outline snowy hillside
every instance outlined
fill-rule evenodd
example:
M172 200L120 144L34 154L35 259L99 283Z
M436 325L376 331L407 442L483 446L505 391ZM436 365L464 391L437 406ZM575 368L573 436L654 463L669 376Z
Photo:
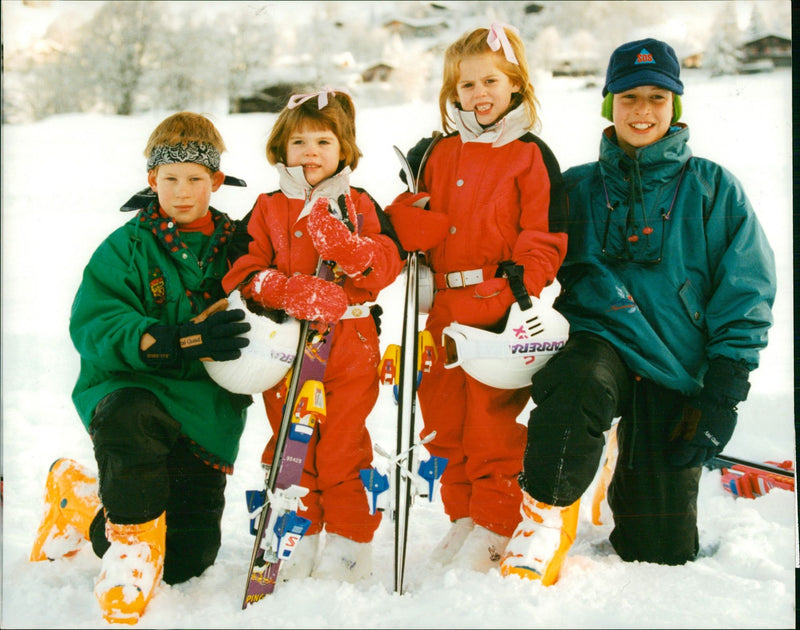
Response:
M701 558L683 568L621 562L606 541L612 525L592 526L589 516L590 500L584 501L578 535L559 584L549 588L513 579L434 567L425 558L448 527L440 502L415 504L412 508L406 595L392 594L392 526L385 518L374 543L375 570L369 581L355 585L306 580L281 585L271 598L243 612L240 608L252 540L248 532L244 490L261 485L260 454L269 430L259 401L251 409L234 476L229 477L222 548L215 566L189 583L161 588L138 627L147 628L487 628L576 627L787 628L795 625L796 505L794 494L778 490L754 501L735 500L721 489L718 472L704 472L699 495ZM129 217L116 208L145 183L144 145L151 130L169 111L126 118L87 114L53 117L37 123L2 127L2 471L4 480L2 534L2 603L0 625L4 628L92 628L104 626L91 590L101 562L87 548L72 560L31 564L27 560L41 511L44 482L50 463L65 455L94 467L91 444L69 400L79 363L66 331L70 308L84 266L100 240ZM741 405L739 427L726 452L755 461L794 459L791 135L791 73L787 70L770 74L710 80L704 73L685 72L684 121L690 125L694 153L719 161L742 180L777 255L779 284L774 325L747 402ZM352 179L385 205L402 190L392 144L405 150L440 125L434 102L368 109L357 103L359 145L365 155ZM587 90L581 80L535 78L544 123L541 133L564 168L595 159L602 127L599 86ZM228 115L211 113L230 149L221 159L224 172L246 179L248 189L223 189L212 197L212 204L238 218L248 211L258 193L276 188L277 177L265 159L263 149L274 115ZM389 449L394 443L395 406L387 388L368 421L374 441ZM380 297L385 310L382 344L396 342L400 335L399 309L403 293L402 277Z

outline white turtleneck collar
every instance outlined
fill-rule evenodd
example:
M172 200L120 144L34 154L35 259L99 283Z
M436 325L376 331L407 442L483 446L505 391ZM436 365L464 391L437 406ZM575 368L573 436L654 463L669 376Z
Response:
M475 114L472 110L468 112L451 105L451 111L462 142L475 142L488 143L495 147L500 147L517 139L530 130L525 106L519 105L493 124L485 128L478 122Z
M315 201L322 196L334 201L330 205L338 218L343 219L337 201L340 196L349 192L349 177L352 169L348 166L313 187L309 184L304 175L302 166L287 167L281 163L276 163L276 168L279 174L279 185L282 192L289 198L305 200L304 208L298 216L298 220L306 216L310 211Z

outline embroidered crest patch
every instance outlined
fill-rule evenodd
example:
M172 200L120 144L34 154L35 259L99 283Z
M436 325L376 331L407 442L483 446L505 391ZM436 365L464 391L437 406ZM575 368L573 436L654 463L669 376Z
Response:
M166 289L164 277L162 271L157 266L149 271L149 286L151 294L157 304L164 304L166 300Z

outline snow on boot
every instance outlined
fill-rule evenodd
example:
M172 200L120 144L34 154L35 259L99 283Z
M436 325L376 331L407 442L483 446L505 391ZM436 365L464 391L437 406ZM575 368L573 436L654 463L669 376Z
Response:
M430 554L430 559L434 562L443 565L449 564L462 546L467 537L474 527L474 521L469 517L463 517L451 522L450 528L442 539Z
M319 534L303 536L300 540L288 560L282 562L279 570L279 574L282 581L305 578L310 576L315 562L319 546Z
M311 574L312 578L333 580L354 583L369 576L372 568L372 543L360 543L342 536L328 533L326 537L326 542L319 561Z
M162 577L165 548L166 521L164 512L158 518L142 524L116 524L106 521L106 536L111 544L102 559L102 570L95 584L94 593L97 598L105 620L110 623L134 624L138 622Z
M60 458L51 465L48 475L45 488L43 517L38 529L30 557L31 561L53 560L73 555L88 541L90 525L101 508L96 477L86 468L72 459Z
M452 566L485 573L494 568L499 568L500 560L510 539L477 524L469 533L461 547L455 555L452 562Z
M521 507L522 520L516 529L508 545L501 564L501 573L505 576L514 575L533 580L540 580L544 586L552 585L557 581L562 564L575 538L579 511L580 500L566 507L556 507L537 501L523 491L523 501Z

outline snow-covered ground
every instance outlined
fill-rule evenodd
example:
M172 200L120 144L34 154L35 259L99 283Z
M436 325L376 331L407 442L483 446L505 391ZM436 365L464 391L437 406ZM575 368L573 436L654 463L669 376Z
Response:
M392 592L392 525L385 517L374 543L375 571L368 581L355 585L306 580L283 584L266 600L242 612L241 603L251 544L243 492L262 483L259 457L269 430L259 401L252 406L234 475L229 478L222 547L216 564L198 579L160 590L138 626L146 628L337 628L623 627L746 628L795 627L796 505L794 494L778 490L756 500L735 500L720 487L720 472L703 472L699 502L702 557L687 566L674 567L622 562L606 543L611 524L591 525L588 500L584 501L578 535L560 582L550 589L524 581L431 566L426 555L449 526L438 500L412 507L406 595ZM170 111L127 118L93 115L64 115L33 124L2 126L2 470L4 479L2 535L2 606L0 624L3 628L91 628L104 626L91 590L101 562L86 548L71 560L34 564L27 562L41 510L44 481L51 461L65 455L94 467L91 444L71 404L70 393L78 372L78 359L67 334L70 305L91 252L110 231L129 218L116 209L146 182L143 150L150 131ZM774 325L748 400L740 408L739 427L727 449L728 454L759 461L794 459L792 302L791 73L785 70L771 74L711 79L701 72L685 72L684 120L691 126L693 152L723 163L742 180L777 254L779 283ZM352 178L385 205L401 190L392 143L405 150L440 125L433 102L374 109L357 103L359 143L365 157ZM564 168L595 159L602 127L600 87L585 88L582 80L536 78L544 125L541 132ZM247 189L224 189L211 198L214 205L237 218L247 213L258 192L275 189L277 180L262 151L275 116L212 114L230 149L223 157L223 171L247 179ZM395 407L387 388L368 421L374 440L389 449L394 443ZM382 344L398 342L403 276L381 295L385 311Z

